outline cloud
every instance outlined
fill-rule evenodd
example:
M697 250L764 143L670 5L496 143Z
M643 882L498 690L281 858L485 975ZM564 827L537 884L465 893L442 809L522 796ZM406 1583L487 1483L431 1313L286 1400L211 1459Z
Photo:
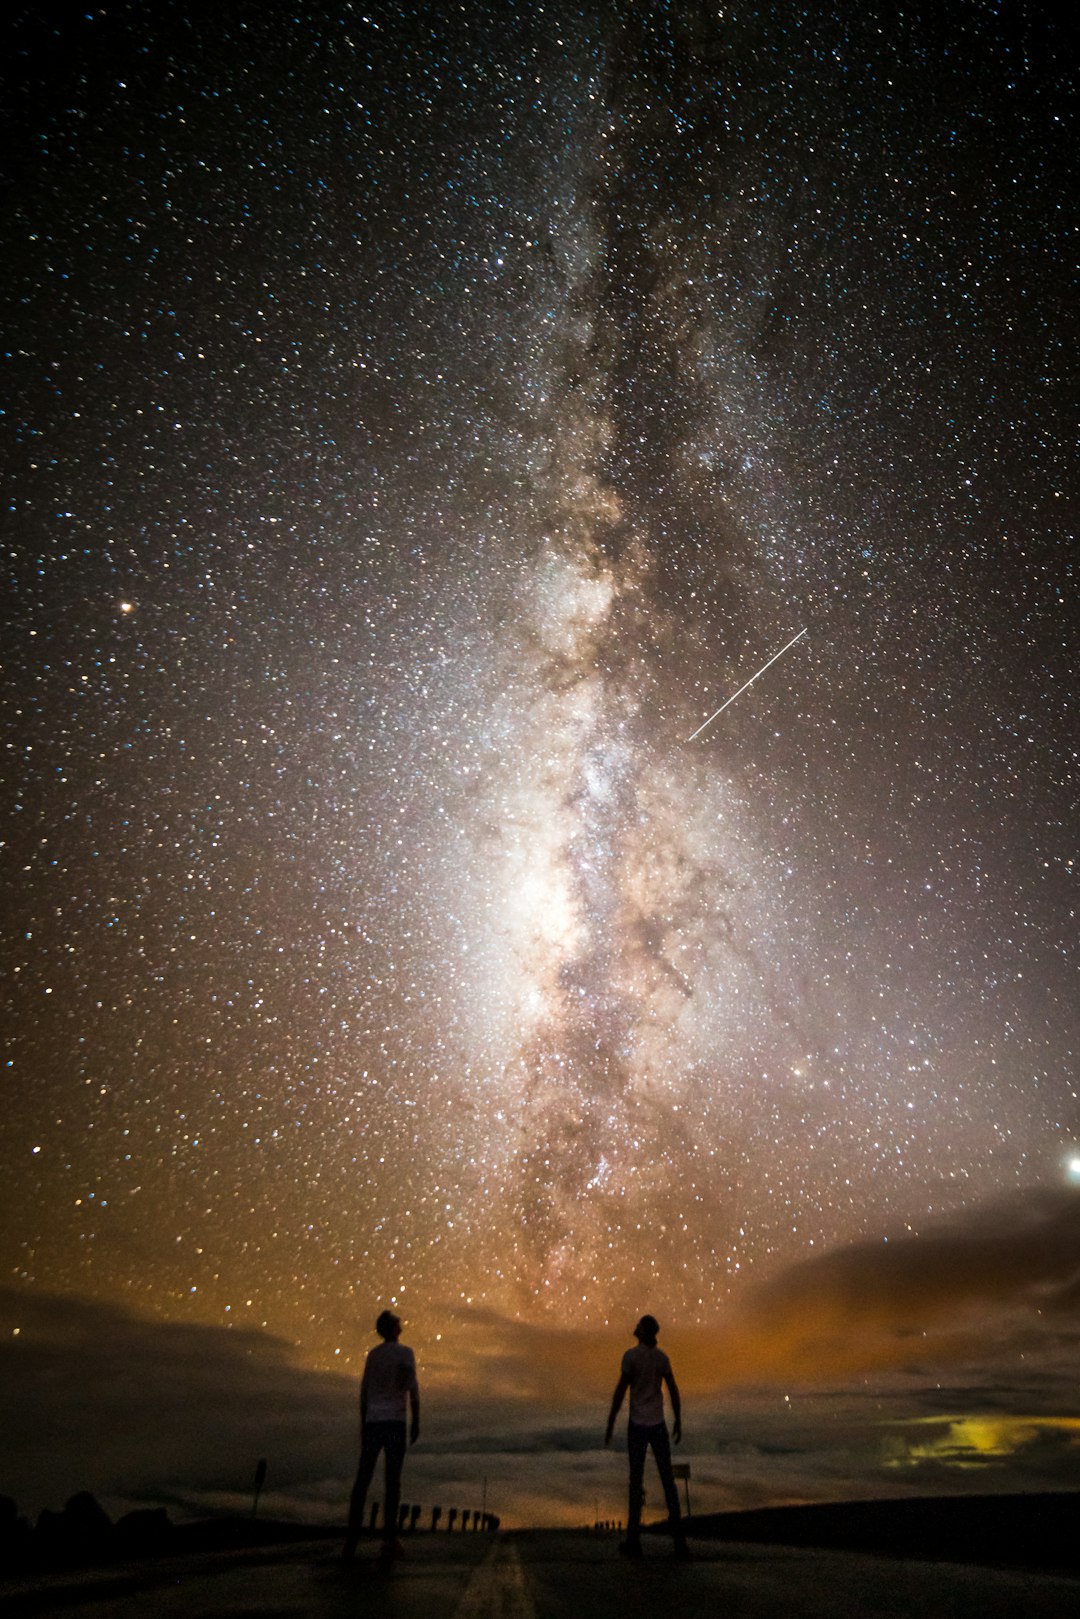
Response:
M429 1354L426 1358L434 1373L445 1385L455 1385L460 1396L467 1401L476 1397L531 1406L551 1406L569 1408L594 1403L610 1393L616 1379L623 1345L611 1332L519 1321L490 1310L474 1309L454 1312L461 1330L450 1336L450 1354L444 1358Z
M0 1426L5 1434L0 1487L29 1509L58 1504L79 1487L103 1496L183 1501L187 1489L245 1492L260 1456L274 1456L274 1486L284 1488L331 1473L347 1473L353 1463L356 1429L356 1385L350 1380L300 1367L287 1344L262 1332L143 1320L116 1308L83 1300L0 1291Z
M1080 1327L1080 1192L1031 1194L943 1220L919 1236L853 1245L800 1264L747 1293L723 1320L704 1330L664 1322L661 1340L673 1357L688 1414L688 1442L711 1507L921 1488L958 1467L958 1419L1000 1417L992 1432L1020 1435L1007 1457L986 1444L974 1461L1044 1485L1057 1474L1074 1483L1080 1449L1058 1424L1030 1421L1071 1410ZM0 1488L32 1513L88 1487L113 1510L142 1501L164 1502L187 1512L243 1508L258 1457L270 1458L266 1510L322 1519L342 1516L357 1453L356 1379L303 1366L292 1346L261 1331L150 1321L98 1302L0 1290ZM505 1522L584 1522L586 1498L623 1489L622 1461L600 1450L604 1417L633 1321L601 1331L523 1322L472 1310L432 1343L418 1345L424 1390L424 1441L409 1457L407 1494L416 1500L466 1503L485 1474ZM898 1441L895 1429L916 1418L941 1424L947 1443L920 1432Z
M985 1206L939 1222L921 1235L850 1245L793 1267L748 1297L721 1352L729 1374L741 1370L751 1353L765 1380L783 1373L815 1380L849 1373L952 1365L1013 1352L1024 1341L1030 1350L1050 1352L1077 1309L1080 1271L1080 1194L1070 1190L1036 1192Z
M310 1521L343 1521L357 1454L357 1379L306 1368L290 1345L261 1331L146 1320L100 1302L0 1289L0 1427L6 1439L0 1459L0 1488L33 1517L44 1506L58 1507L77 1489L90 1489L113 1514L144 1502L167 1504L177 1517L248 1510L256 1460L270 1460L263 1512ZM488 1334L475 1320L457 1339L457 1358L421 1363L424 1386L422 1443L409 1454L405 1478L406 1500L477 1508L489 1479L488 1504L509 1522L583 1523L592 1514L592 1495L605 1479L622 1487L622 1459L597 1457L602 1414L567 1398L572 1354L567 1346L557 1369L540 1370L541 1345L531 1336L510 1356L499 1348L513 1324ZM485 1352L471 1362L462 1356L469 1340L482 1344ZM531 1356L536 1379L520 1377ZM583 1415L579 1426L566 1419L568 1410Z
M743 1387L823 1386L857 1376L900 1372L929 1380L967 1365L979 1368L978 1383L984 1387L994 1365L1011 1368L1024 1355L1024 1382L1057 1388L1059 1360L1072 1357L1080 1319L1080 1192L1067 1189L1035 1192L953 1215L922 1233L845 1246L790 1267L764 1285L749 1287L724 1318L706 1329L664 1324L662 1341L675 1363L683 1392L701 1394ZM468 1317L471 1356L457 1365L464 1395L479 1385L498 1400L597 1407L611 1391L632 1323L622 1333L522 1323L492 1313L474 1312Z

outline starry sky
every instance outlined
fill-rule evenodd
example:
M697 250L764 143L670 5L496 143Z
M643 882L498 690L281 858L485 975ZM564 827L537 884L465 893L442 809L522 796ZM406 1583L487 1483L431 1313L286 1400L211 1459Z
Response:
M796 1265L1013 1197L1064 1196L1078 1149L1075 353L1075 37L1040 4L668 3L138 4L27 7L7 26L4 237L5 663L3 1277L17 1297L64 1296L153 1320L274 1333L311 1369L357 1368L376 1308L394 1303L429 1356L468 1319L619 1334L644 1310L701 1329ZM693 741L700 724L801 630L807 633Z

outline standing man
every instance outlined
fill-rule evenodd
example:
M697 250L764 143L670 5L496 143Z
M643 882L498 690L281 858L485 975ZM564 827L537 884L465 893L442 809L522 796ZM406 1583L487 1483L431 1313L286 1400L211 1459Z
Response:
M343 1555L347 1561L353 1558L362 1528L366 1498L380 1451L385 1451L385 1489L382 1557L389 1561L400 1549L396 1536L401 1487L401 1473L406 1450L406 1398L411 1406L410 1443L415 1443L419 1435L419 1395L414 1351L400 1342L401 1320L389 1310L382 1311L374 1326L383 1341L368 1352L360 1387L361 1447L358 1470L351 1497L347 1535Z
M628 1388L630 1392L628 1431L629 1495L627 1537L619 1546L620 1554L639 1559L642 1555L640 1535L644 1467L647 1449L652 1446L665 1497L676 1557L689 1558L672 1468L668 1430L664 1421L663 1384L667 1384L673 1413L673 1436L676 1444L681 1441L681 1400L669 1359L656 1345L660 1326L653 1316L644 1314L633 1331L638 1345L624 1353L620 1377L613 1394L604 1441L606 1447L611 1443L615 1421Z

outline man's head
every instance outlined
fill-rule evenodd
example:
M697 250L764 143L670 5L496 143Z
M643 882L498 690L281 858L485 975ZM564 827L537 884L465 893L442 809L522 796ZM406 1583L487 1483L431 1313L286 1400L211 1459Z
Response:
M652 1315L646 1314L639 1321L634 1329L634 1335L642 1344L655 1345L660 1328L659 1323Z
M375 1330L385 1341L394 1341L400 1337L402 1322L392 1311L384 1310L378 1317L375 1324Z

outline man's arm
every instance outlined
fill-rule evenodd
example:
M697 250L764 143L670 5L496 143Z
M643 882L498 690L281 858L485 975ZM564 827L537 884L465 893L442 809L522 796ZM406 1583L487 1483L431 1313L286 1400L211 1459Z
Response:
M679 1443L681 1439L681 1399L674 1375L669 1363L667 1371L663 1375L663 1379L668 1388L673 1412L673 1431L672 1436L675 1443Z
M366 1422L366 1418L368 1398L368 1364L365 1360L365 1365L360 1384L360 1408L361 1426Z
M610 1446L614 1425L626 1391L629 1387L629 1378L622 1372L614 1391L605 1434L604 1442L605 1446Z
M408 1391L411 1413L410 1436L410 1443L415 1444L419 1436L420 1426L420 1406L418 1382L415 1363L415 1357L411 1357L411 1381Z

